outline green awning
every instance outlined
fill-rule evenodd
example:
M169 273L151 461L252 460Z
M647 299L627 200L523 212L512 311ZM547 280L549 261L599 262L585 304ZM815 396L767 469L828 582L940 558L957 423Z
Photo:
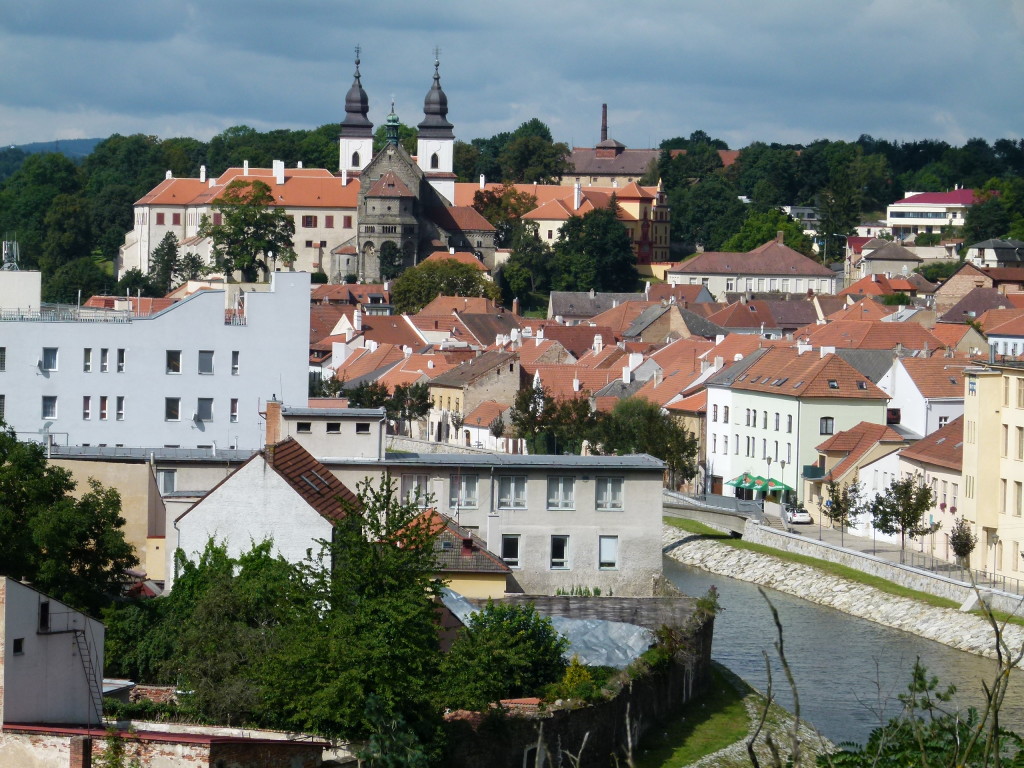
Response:
M792 487L779 480L769 478L767 481L767 486L768 492L780 491L790 491L794 490Z

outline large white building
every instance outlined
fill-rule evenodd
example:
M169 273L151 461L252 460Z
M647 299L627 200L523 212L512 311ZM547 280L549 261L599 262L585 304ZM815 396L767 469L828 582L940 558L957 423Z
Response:
M308 358L309 274L297 272L279 272L259 291L244 292L239 300L226 308L225 291L203 290L150 316L137 316L127 307L113 310L57 306L40 307L39 295L22 295L21 306L0 307L0 413L21 439L42 440L62 445L258 449L263 443L262 405L274 396L293 402L306 402ZM23 280L26 272L0 272L0 286L9 279Z
M921 233L938 233L946 226L964 226L966 213L974 202L975 194L973 189L958 188L948 192L936 193L907 192L906 197L887 206L886 224L895 238L901 239Z

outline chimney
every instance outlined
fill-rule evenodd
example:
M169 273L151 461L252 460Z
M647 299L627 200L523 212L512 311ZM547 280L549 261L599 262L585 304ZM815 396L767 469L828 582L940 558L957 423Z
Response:
M495 341L495 346L500 348L503 344L502 345L503 339L503 335L501 334L496 334Z
M593 339L593 350L595 354L602 352L603 348L603 338L601 334L596 334Z
M780 230L781 231L777 231L775 239L777 243L782 244L784 241L784 232Z
M402 349L404 358L408 358L411 357L412 351L411 347L407 346L408 345L403 345Z
M536 337L538 340L538 342L544 339L544 327L540 326L537 331L537 333Z
M272 163L273 172L275 183L280 186L285 183L285 175L284 162L280 160L273 160Z
M637 367L642 364L643 360L643 354L638 352L630 352L628 360L628 364L631 370Z
M581 387L581 383L578 377L574 377L573 382L573 392L579 392Z
M382 288L385 293L389 291L390 289L390 282L386 280L383 284Z
M171 170L167 170L165 174L165 179L169 180L173 178L173 175Z
M206 183L206 166L201 164L200 171L200 175L199 179L201 183Z
M513 299L512 308L512 313L515 317L520 315L520 302L517 296L516 298Z
M654 371L654 383L655 387L661 386L663 379L662 370L659 368Z
M449 254L454 255L455 253L455 248L454 246L450 246L449 249Z
M602 113L601 128L600 139L602 142L607 140L608 136L607 119L607 104L602 104Z
M724 358L721 356L716 356L714 359L714 368L716 371L722 369L724 365Z
M479 189L484 190L486 186L485 180L485 176L484 174L480 174L479 179Z
M266 437L265 441L267 450L271 454L267 457L268 462L272 464L272 454L269 449L281 440L281 402L276 399L276 394L266 403Z
M429 358L427 362L427 366L428 370L433 370L435 366L435 364L433 358L431 358L433 357Z
M298 169L302 169L303 167L303 163L302 161L298 161L296 166Z
M628 385L631 381L632 376L630 367L628 365L622 367L622 383Z
M249 162L250 161L246 160L243 163L243 175L248 176L249 174Z
M348 182L348 170L343 168L342 173L341 182L343 187L347 186Z
M363 319L361 310L357 307L353 315L353 324L355 332L361 332L363 328Z
M578 210L581 206L582 202L582 190L580 181L574 183L573 209L574 211Z
M466 537L462 539L462 543L461 554L464 556L471 556L474 550L473 541L471 537Z

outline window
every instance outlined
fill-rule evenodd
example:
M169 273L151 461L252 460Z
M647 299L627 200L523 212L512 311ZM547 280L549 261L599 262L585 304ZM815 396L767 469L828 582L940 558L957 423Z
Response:
M623 510L623 477L598 477L596 481L596 507L600 510Z
M317 216L307 215L301 217L301 226L304 228L313 228L317 227Z
M92 368L92 348L84 348L83 353L83 372L91 372Z
M714 406L713 404L712 417L712 421L717 423L718 419L718 406L716 403Z
M49 371L56 371L58 368L58 348L43 348L41 362L42 366L42 370Z
M100 411L99 416L100 420L107 420L108 416L108 396L100 396Z
M1008 454L1008 450L1009 434L1008 425L1003 424L1001 430L1001 456L1006 457Z
M239 351L232 351L231 366L231 375L239 375L239 363L240 355Z
M165 420L170 421L176 421L180 420L180 398L174 397L167 397L165 400Z
M181 374L181 350L166 350L166 374Z
M723 453L728 456L729 450L729 440L728 435L723 435Z
M24 655L24 638L12 638L12 649L13 655Z
M498 483L498 507L502 509L523 509L527 508L526 495L526 476L500 476Z
M213 420L213 398L197 398L196 421L204 422Z
M774 415L774 427L775 431L779 431L780 427L780 413L776 412Z
M123 373L125 370L125 364L126 350L122 348L117 349L116 364L116 371L119 373Z
M109 369L109 350L103 347L100 351L100 372L107 372Z
M598 567L602 570L609 570L616 569L618 565L618 536L599 536L599 560Z
M569 535L552 535L550 549L550 569L569 569Z
M360 166L360 154L357 152L353 152L351 160L351 165L355 167Z
M116 396L116 410L115 419L118 421L124 421L124 416L125 396Z
M945 426L948 422L949 418L948 416L938 416L938 427L941 428Z
M156 225L161 226L165 224L165 213L156 213Z
M297 422L296 429L297 433L307 434L311 432L311 422Z
M352 228L352 217L348 215L343 216L343 227L348 229Z
M1020 517L1022 514L1022 508L1024 508L1024 487L1021 482L1018 481L1014 483L1014 502L1013 515Z
M425 474L407 474L402 476L401 485L401 496L403 501L407 503L416 503L419 507L423 508L428 506L430 500L428 490L428 476Z
M173 493L176 489L176 470L172 469L157 469L156 474L158 489L161 494Z
M571 510L575 508L574 499L574 488L575 478L572 476L553 476L548 478L547 482L548 492L548 499L547 503L548 509L566 509Z
M729 406L723 406L723 423L729 423L729 418L730 412L729 414L730 409Z
M1003 406L1009 406L1010 388L1010 381L1008 377L1004 376L1003 379ZM1014 345L1012 354L1016 357L1016 345ZM1004 345L1004 354L1005 352L1005 343Z
M793 428L793 417L790 413L787 417L787 432L792 434Z
M176 226L180 226L181 222L181 213L172 213L172 224Z
M334 215L325 215L324 228L334 228Z
M516 568L520 567L520 536L516 534L503 534L501 544L501 556L506 565L512 568Z
M834 428L834 417L821 417L820 422L820 434L825 435L829 435L833 434Z
M340 422L327 422L326 425L326 430L325 430L327 434L340 434L341 430L341 426Z
M478 481L478 475L450 475L450 482L449 507L453 509L464 508L476 508L478 503L477 491Z
M763 414L762 425L762 429L767 429L768 427L768 412L764 410Z
M3 419L5 416L5 395L0 394L0 419Z
M89 420L91 417L91 396L85 395L83 398L82 404L83 416L82 415L83 420Z
M430 169L439 169L439 158L437 153L433 153L431 157L430 162Z
M214 352L211 350L200 350L198 354L198 370L199 374L214 374Z
M57 396L42 396L42 419L57 419Z
M239 400L235 398L230 399L229 420L230 422L234 423L238 422L238 406Z
M370 423L366 422L357 422L355 425L355 431L357 435L370 435Z

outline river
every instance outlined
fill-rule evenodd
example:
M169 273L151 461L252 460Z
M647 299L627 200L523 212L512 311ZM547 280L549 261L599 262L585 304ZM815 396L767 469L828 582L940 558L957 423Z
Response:
M897 696L906 691L915 659L919 657L932 675L938 676L941 688L951 683L957 687L955 702L962 706L981 705L981 681L992 678L995 662L769 589L765 590L778 611L784 630L784 646L799 694L802 716L833 742L853 741L863 743L873 728L900 711ZM769 607L758 591L757 585L701 571L665 557L665 576L686 594L700 596L713 584L719 592L722 610L716 618L712 656L760 691L766 691L767 679L763 649L771 655L773 684L779 704L792 711L793 702L773 647L776 634ZM1003 726L1024 734L1024 682L1016 671L1000 715Z

